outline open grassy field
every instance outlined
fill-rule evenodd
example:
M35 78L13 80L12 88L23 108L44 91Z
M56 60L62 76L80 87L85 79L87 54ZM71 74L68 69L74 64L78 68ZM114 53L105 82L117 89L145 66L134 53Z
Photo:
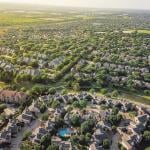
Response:
M123 99L121 98L126 99L134 103L138 103L139 105L139 103L143 104L150 105L150 98L148 95L147 97L145 96L135 94L131 93L124 92L120 93L121 94L117 97L120 99L120 98ZM79 91L67 90L68 93L74 94L78 92ZM106 96L99 92L94 93L96 94L96 95L101 97L102 96Z
M139 34L140 33L150 34L150 30L138 30Z
M127 30L122 32L127 33L132 33L136 31L139 33L150 34L150 30L146 30L142 29L144 30Z
M82 15L82 16L75 14L68 16L66 16L62 14L55 14L48 12L50 13L44 13L40 11L36 12L38 13L28 11L28 13L12 11L10 12L4 11L0 11L0 27L6 28L7 27L19 26L32 25L51 23L55 23L68 22L75 21L79 19L84 20L91 19L93 18L88 16ZM3 30L1 28L0 30L0 34L3 34Z
M147 96L147 97L140 95L135 94L131 93L133 94L123 92L120 97L123 98L129 99L130 100L134 102L143 103L141 104L146 104L150 105L150 97Z
M2 89L6 87L7 85L3 82L0 81L0 89Z
M33 16L34 17L20 15L13 13L14 14L9 13L5 14L6 13L2 13L1 12L0 17L1 22L0 20L0 26L19 25L25 24L36 23L42 21L38 18L36 18Z
M7 31L7 29L0 28L0 36L4 35Z

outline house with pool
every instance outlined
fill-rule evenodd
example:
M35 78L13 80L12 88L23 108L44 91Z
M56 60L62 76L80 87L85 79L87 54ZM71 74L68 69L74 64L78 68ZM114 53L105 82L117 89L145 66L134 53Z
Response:
M58 130L58 134L57 135L61 138L69 138L76 133L74 129L72 128L62 128Z

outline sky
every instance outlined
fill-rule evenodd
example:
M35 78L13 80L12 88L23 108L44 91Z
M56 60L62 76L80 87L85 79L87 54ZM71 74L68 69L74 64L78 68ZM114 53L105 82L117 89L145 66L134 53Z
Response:
M66 6L81 7L85 7L102 8L123 8L140 9L146 9L150 10L150 0L0 0L0 2L4 2L19 3L27 3L38 4L49 5Z

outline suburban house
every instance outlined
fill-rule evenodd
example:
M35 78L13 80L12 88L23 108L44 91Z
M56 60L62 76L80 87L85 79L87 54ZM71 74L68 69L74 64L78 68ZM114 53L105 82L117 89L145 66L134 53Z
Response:
M59 150L72 150L72 147L71 142L67 141L62 141L59 147Z
M39 143L42 137L46 135L48 133L46 129L42 127L40 127L35 130L33 135L35 135L33 139L32 140L33 143Z
M93 140L96 144L96 147L100 146L105 138L107 138L106 134L99 128L97 129L96 130L93 135Z
M149 119L149 116L146 114L142 115L140 115L136 117L135 116L134 123L132 120L129 125L130 126L124 127L120 127L119 126L118 131L121 136L121 144L128 150L132 150L136 149L136 146L141 142L142 138L142 133L144 130Z
M26 108L21 115L19 115L17 119L20 121L23 121L25 123L30 124L34 118L34 116L32 112L27 108Z

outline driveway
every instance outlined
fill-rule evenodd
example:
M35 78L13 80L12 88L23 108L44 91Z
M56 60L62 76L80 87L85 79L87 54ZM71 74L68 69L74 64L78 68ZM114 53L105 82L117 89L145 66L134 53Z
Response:
M41 122L37 119L35 120L29 125L27 125L21 129L21 130L16 136L16 138L12 138L11 142L11 146L10 150L18 150L21 148L19 148L21 144L23 135L24 132L28 130L30 131L35 130L39 125L40 127Z
M112 138L112 144L110 148L110 150L119 150L118 146L118 142L120 138L119 134L117 132Z
M110 150L119 150L118 145L119 140L120 142L120 136L118 132L116 132L116 134L112 136L112 146L111 144ZM123 127L126 125L124 124L128 124L130 120L126 119L125 120L123 119L120 123L118 127Z

